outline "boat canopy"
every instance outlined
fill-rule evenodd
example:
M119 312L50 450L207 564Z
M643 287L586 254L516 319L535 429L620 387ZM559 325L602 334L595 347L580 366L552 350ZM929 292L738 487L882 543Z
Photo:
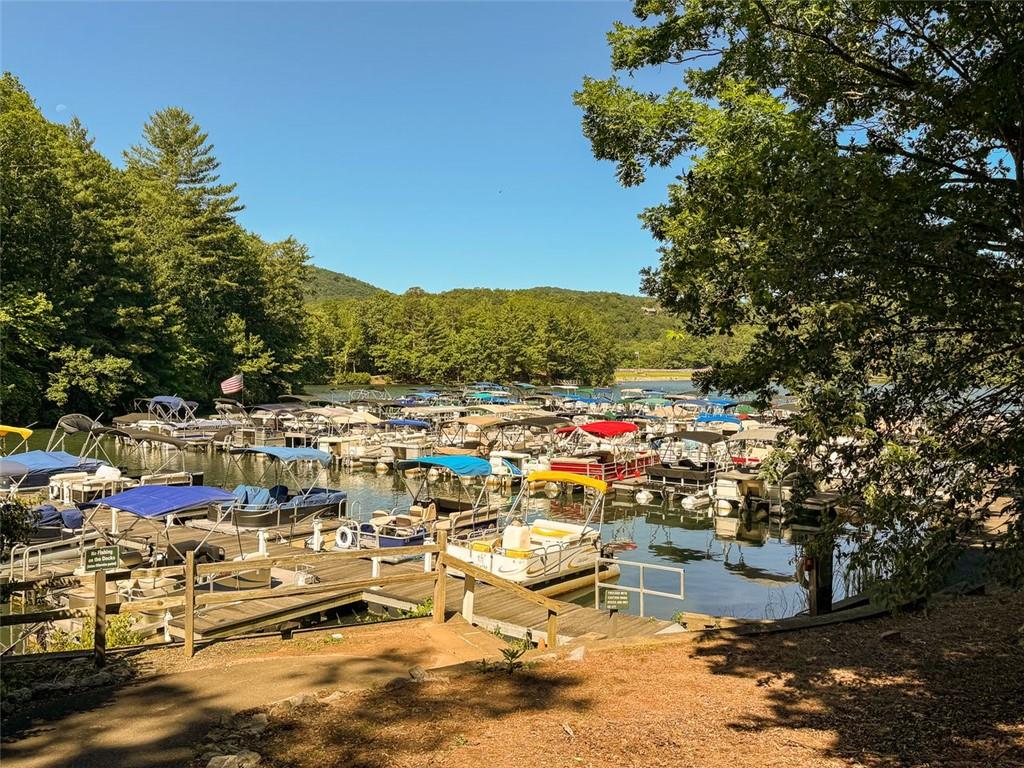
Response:
M737 416L726 414L708 414L699 414L694 420L696 424L724 422L727 423L733 423L738 425L742 425L742 420Z
M468 416L457 418L456 423L466 425L475 426L481 429L487 429L504 423L504 419L497 416L479 415L477 416Z
M719 433L706 431L696 431L689 430L668 433L657 437L651 440L651 444L656 447L662 442L669 439L681 441L688 441L708 445L713 445L726 440L725 436Z
M459 455L455 456L429 456L400 461L397 469L404 470L421 467L436 467L446 469L459 476L474 477L481 477L490 475L492 470L490 463L486 460L478 457Z
M138 487L78 506L83 509L99 506L104 506L124 511L143 518L158 518L179 512L213 504L219 504L234 501L234 496L225 490L208 486L172 486L155 485Z
M184 449L192 445L189 441L146 430L125 429L109 427L96 427L91 431L95 434L124 438L139 443L149 442L165 444Z
M304 409L301 413L313 416L320 416L329 419L334 419L338 417L347 416L352 414L353 410L349 408L341 406L325 406Z
M519 427L528 428L533 427L548 428L556 426L571 426L571 420L557 416L534 416L507 422L501 425L502 429L513 427Z
M407 427L415 429L429 429L431 425L429 422L421 420L404 418L393 418L395 419L390 419L385 423L389 426L398 427Z
M602 480L571 472L557 471L535 471L528 474L527 481L531 483L538 482L570 483L592 488L603 494L607 492L607 483Z
M18 436L25 440L27 440L33 433L32 429L10 426L0 425L0 437L5 437L9 434L13 434Z
M756 440L771 442L777 441L778 437L782 430L778 428L765 427L740 431L729 438L729 442L734 442Z
M74 469L84 464L94 465L99 462L93 459L84 459L63 451L32 450L16 454L17 459L5 458L0 460L0 477L19 477L36 472L50 472Z
M577 429L581 430L589 434L601 437L613 437L638 431L638 427L634 424L630 422L620 421L597 421L582 425L576 425L563 427L556 430L557 433L562 434L569 433Z
M325 466L329 465L332 460L331 455L321 450L305 447L256 446L251 446L233 450L232 453L255 453L267 455L284 463L292 463L298 461L316 461Z

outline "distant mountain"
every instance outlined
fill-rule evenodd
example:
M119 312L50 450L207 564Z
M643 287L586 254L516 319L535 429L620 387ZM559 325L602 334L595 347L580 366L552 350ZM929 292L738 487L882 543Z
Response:
M352 299L365 298L383 290L373 285L344 274L313 265L307 302L316 302L335 299Z

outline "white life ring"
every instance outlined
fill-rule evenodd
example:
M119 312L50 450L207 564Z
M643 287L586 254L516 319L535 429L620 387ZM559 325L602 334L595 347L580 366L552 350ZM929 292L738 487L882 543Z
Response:
M352 549L355 539L352 529L346 526L342 526L336 530L335 539L335 548L340 549Z

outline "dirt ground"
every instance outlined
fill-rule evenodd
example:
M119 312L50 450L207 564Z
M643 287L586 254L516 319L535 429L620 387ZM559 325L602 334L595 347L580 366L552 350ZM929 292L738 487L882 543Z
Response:
M250 746L276 768L419 766L423 765L524 768L528 766L800 766L1024 766L1024 593L945 599L927 613L762 637L711 635L680 642L591 651L582 662L559 661L536 664L513 674L475 671L435 681L380 690L347 693L333 704L320 704L270 718L270 727Z

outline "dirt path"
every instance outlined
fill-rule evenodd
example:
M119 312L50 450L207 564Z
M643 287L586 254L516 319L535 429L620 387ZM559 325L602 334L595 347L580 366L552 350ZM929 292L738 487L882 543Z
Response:
M428 619L339 630L342 638L331 637L338 631L299 636L293 641L261 640L218 644L202 650L188 663L177 649L149 651L136 658L143 674L138 681L118 689L96 689L82 694L34 703L5 724L2 754L4 768L93 768L183 766L193 758L193 748L221 716L268 704L296 694L321 690L355 690L381 686L396 678L406 678L413 665L434 669L499 655L500 639L458 621L438 626Z

